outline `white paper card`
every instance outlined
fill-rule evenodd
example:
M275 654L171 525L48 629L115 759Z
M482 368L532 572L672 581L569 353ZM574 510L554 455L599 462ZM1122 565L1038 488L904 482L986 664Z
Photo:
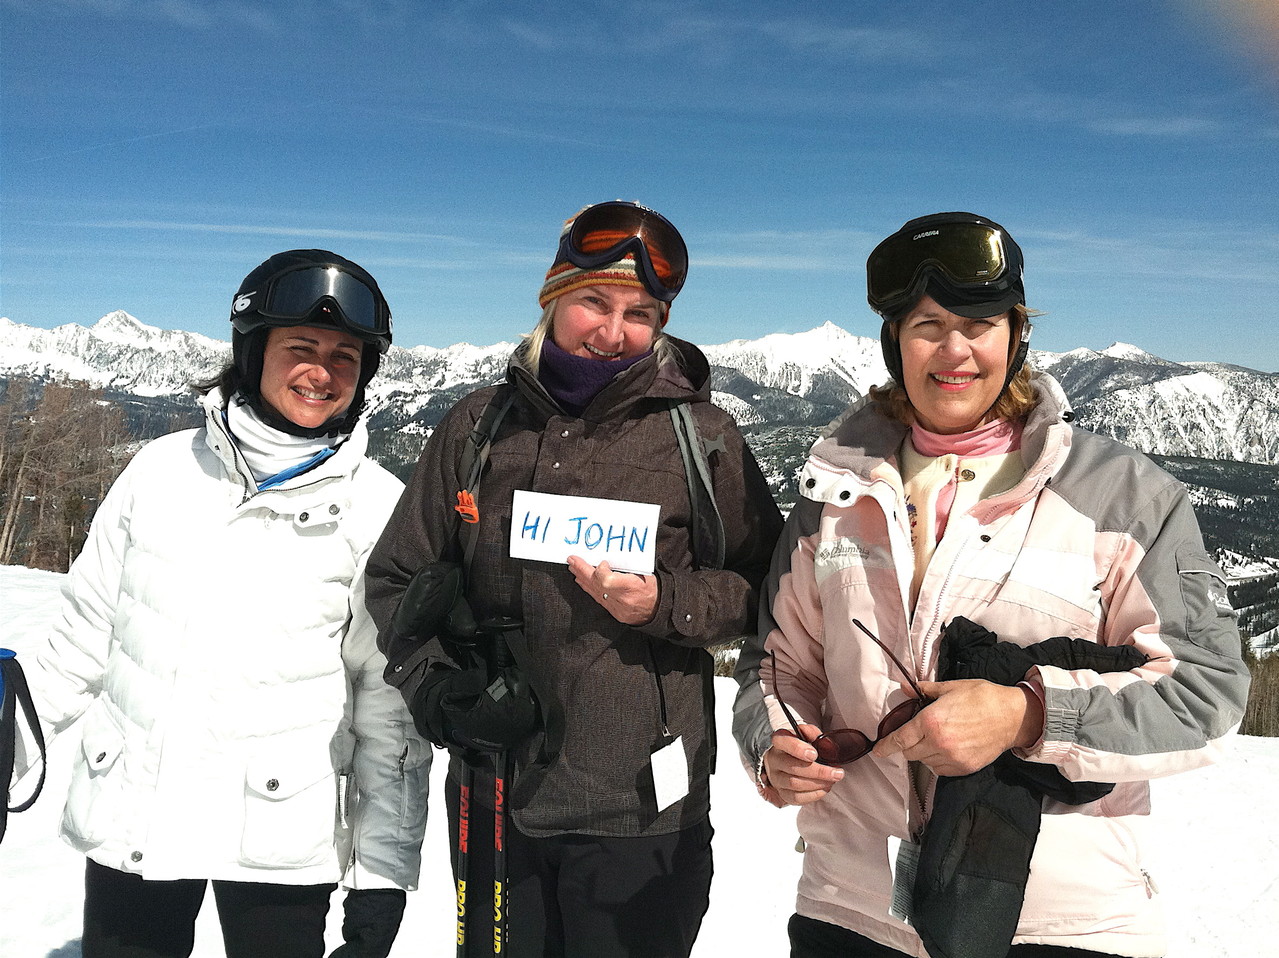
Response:
M572 555L580 556L595 566L606 559L614 570L650 574L655 570L656 544L660 505L620 500L558 495L518 490L513 494L510 551L511 557L563 563Z
M893 881L893 891L889 911L890 915L908 924L913 924L913 900L915 880L918 869L920 846L916 843L890 836L888 840L888 855Z
M653 753L651 761L657 805L659 813L686 795L689 789L689 781L687 760L681 735L672 742Z

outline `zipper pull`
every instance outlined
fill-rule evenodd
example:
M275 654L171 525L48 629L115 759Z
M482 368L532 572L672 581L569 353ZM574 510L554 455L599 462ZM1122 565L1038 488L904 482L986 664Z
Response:
M1152 898L1159 893L1159 889L1151 874L1145 868L1141 868L1141 873L1147 888L1148 897Z

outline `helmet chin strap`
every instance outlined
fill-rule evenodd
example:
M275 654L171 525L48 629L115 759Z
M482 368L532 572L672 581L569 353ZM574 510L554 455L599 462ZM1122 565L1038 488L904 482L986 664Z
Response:
M1009 362L1008 369L1004 382L995 399L983 414L982 419L986 417L1004 395L1013 379L1022 368L1028 353L1030 337L1033 327L1028 319L1023 328L1018 346Z
M350 408L331 418L318 427L303 427L282 415L262 399L260 392L256 392L252 395L245 395L246 401L265 423L275 429L298 438L315 439L338 436L345 432L349 432L351 424L346 423Z
M269 328L263 327L248 333L233 333L233 361L239 370L241 382L238 392L263 420L274 428L293 436L311 439L352 433L365 405L366 387L380 366L381 352L375 344L364 343L361 353L361 368L351 403L344 412L331 418L317 427L303 427L291 421L268 405L261 397L260 388L265 347Z

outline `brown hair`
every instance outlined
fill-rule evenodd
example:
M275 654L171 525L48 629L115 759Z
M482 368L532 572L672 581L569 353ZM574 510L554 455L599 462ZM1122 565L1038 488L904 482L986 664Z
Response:
M1035 392L1030 381L1032 370L1028 358L1002 392L990 411L998 419L1021 419L1036 405ZM869 391L872 400L878 404L886 416L908 425L914 424L914 408L903 385L893 380L882 386L872 386ZM1010 334L1008 358L1010 362L1020 346L1023 334L1032 318L1042 314L1016 303L1008 312ZM901 319L886 324L887 334L897 341Z

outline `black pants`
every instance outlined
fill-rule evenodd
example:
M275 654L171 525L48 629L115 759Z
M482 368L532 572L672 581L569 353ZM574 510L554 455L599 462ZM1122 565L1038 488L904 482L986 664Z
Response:
M796 914L791 917L788 927L791 944L791 958L901 958L904 954L842 927ZM1024 944L1011 946L1007 958L1117 958L1109 954L1062 946Z
M506 830L508 931L504 956L521 958L687 958L708 906L712 872L711 825L708 819L680 832L652 837L614 838L568 834L544 838L526 837L508 823ZM492 955L493 934L493 815L490 797L473 795L469 808L469 859L466 895L466 934L474 955ZM459 800L458 784L450 779L445 790L452 849L457 849Z
M151 881L88 861L85 878L84 932L81 945L83 958L186 958L192 954L196 919L205 895L206 880ZM323 958L326 917L334 884L302 886L220 881L212 882L227 958Z

